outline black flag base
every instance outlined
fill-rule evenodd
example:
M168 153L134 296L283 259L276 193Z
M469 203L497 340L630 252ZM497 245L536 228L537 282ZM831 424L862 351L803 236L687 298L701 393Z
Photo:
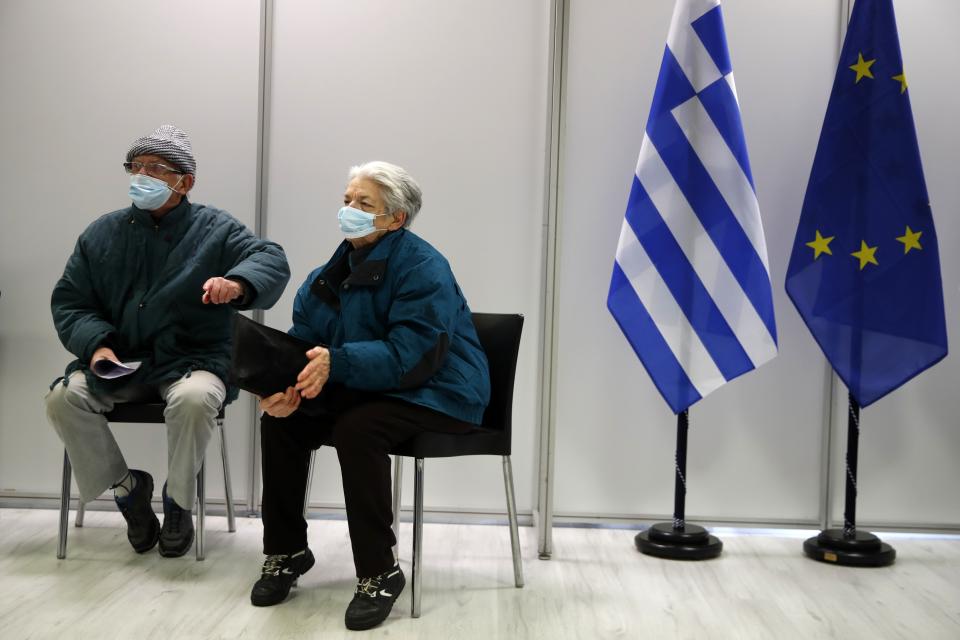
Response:
M720 555L722 550L722 543L717 537L710 535L706 529L697 525L685 524L680 528L674 528L673 523L664 522L653 525L645 531L638 533L635 537L635 543L638 550L645 554L662 558L685 560L702 560L714 558Z
M850 534L845 534L843 529L826 529L817 536L807 539L804 543L804 551L807 556L819 561L847 566L874 567L888 566L895 561L896 551L888 544L883 542L872 533L857 530Z

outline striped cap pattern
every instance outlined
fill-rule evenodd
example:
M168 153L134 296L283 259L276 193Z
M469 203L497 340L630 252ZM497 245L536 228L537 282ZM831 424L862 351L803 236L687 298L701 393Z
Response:
M172 125L166 124L156 129L152 134L135 140L126 154L126 162L131 161L134 157L147 154L160 156L168 160L185 173L196 175L196 161L193 155L191 142L184 131Z

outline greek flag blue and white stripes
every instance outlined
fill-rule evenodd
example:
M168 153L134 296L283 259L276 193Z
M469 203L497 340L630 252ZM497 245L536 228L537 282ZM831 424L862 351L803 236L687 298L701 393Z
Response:
M608 298L608 308L671 409L677 414L728 381L774 358L778 346L766 247L741 120L719 0L677 0L620 236Z

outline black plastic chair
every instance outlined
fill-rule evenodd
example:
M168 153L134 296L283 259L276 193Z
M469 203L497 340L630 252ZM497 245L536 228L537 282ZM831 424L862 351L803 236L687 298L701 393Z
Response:
M504 480L516 587L520 589L524 584L519 544L519 535L511 463L513 395L515 375L524 316L517 314L473 313L473 320L481 344L488 358L491 383L491 398L480 426L465 434L423 433L400 445L391 453L395 456L393 495L394 533L399 541L399 518L402 483L402 458L406 456L415 458L412 581L411 616L420 617L424 459L473 455L498 455L502 457ZM308 510L309 494L315 455L311 456L304 510L305 516Z
M165 424L164 411L166 405L162 401L149 403L118 403L111 412L105 414L109 423L154 423ZM66 555L72 471L71 463L66 451L64 451L58 546L57 559L64 559ZM235 520L228 458L223 425L224 419L224 410L222 406L215 420L219 431L226 498L226 506L229 532L235 532ZM197 492L198 496L196 532L196 559L200 561L204 560L204 520L206 503L205 498L205 461L197 474ZM75 526L82 528L85 510L83 500L78 500L78 505Z

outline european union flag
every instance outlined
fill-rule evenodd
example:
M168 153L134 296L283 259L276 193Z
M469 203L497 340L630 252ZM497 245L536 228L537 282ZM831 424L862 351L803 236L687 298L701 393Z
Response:
M836 372L862 407L869 405L941 360L948 352L937 240L920 158L891 0L857 0L848 28L811 173L786 278L786 290Z

